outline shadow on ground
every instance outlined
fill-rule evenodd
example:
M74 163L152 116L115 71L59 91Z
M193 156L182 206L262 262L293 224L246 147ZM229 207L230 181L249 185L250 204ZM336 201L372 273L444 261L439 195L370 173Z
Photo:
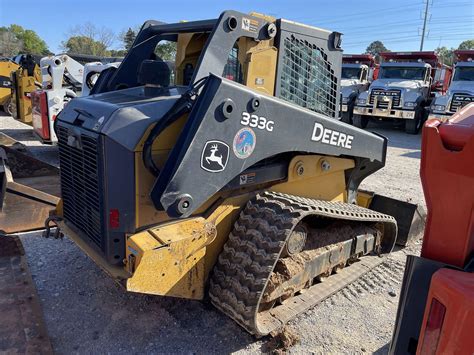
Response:
M372 354L376 355L384 355L388 354L390 347L390 343L387 343L382 347L377 350Z
M127 292L100 269L68 239L54 240L31 236L21 238L28 256L28 261L40 297L49 335L55 352L63 353L116 353L229 353L246 348L257 341L229 318L218 311L208 302L204 302L138 294Z
M374 132L382 135L388 138L388 143L389 147L393 147L398 148L414 150L421 150L421 132L416 135L407 134L403 129L395 125L391 122L377 122L371 121L366 129L366 130Z
M20 128L16 129L2 129L2 133L3 133L18 141L28 141L37 140L37 138L34 133L32 128Z

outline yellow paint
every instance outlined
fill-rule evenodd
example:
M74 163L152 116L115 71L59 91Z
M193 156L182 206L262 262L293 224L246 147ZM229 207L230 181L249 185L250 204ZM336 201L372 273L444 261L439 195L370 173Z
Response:
M197 218L153 228L128 238L126 251L128 268L135 270L132 277L127 280L127 291L194 299L202 299L204 295L204 284L205 280L204 267L204 258L206 254L206 246L216 238L216 232L214 226L205 222L204 218ZM135 265L129 265L132 259L135 258Z
M374 194L374 192L362 190L358 190L357 199L357 204L365 208L369 208L370 205L372 201Z
M272 191L284 193L310 198L334 201L346 201L347 197L345 178L345 170L349 169L354 167L354 160L348 159L316 155L295 156L290 163L289 170L288 181L275 185L270 188ZM323 164L330 167L326 170L323 169ZM298 170L303 173L300 176Z
M35 65L33 76L28 76L27 70L20 68L14 72L16 77L16 81L13 86L12 99L14 113L12 117L24 123L31 124L32 122L32 103L29 94L37 89L41 88L41 74L39 66Z
M275 80L275 76L277 61L277 49L274 47L269 47L267 48L253 48L247 52L247 65L246 86L260 92L273 96L274 94Z
M10 61L0 61L0 77L4 77L9 79L10 81L11 73L16 70L20 67L15 63ZM11 90L10 88L0 87L0 106L3 106L8 104L8 102L11 98Z
M170 219L165 212L157 210L154 206L149 195L155 181L156 177L149 172L144 165L142 157L143 147L145 140L152 128L151 126L144 135L141 141L135 149L135 179L136 183L135 187L136 195L135 202L136 216L135 227L138 228L149 225L160 223ZM162 134L156 139L152 147L152 155L155 162L159 168L163 167L170 152L180 134L187 119L188 115L185 115L176 121L164 130Z
M127 290L135 292L177 297L197 299L202 299L204 296L207 279L226 241L241 208L248 200L248 194L228 198L211 213L206 217L196 217L181 221L175 221L158 226L136 234L127 238L126 247L126 270L134 275L127 280Z
M186 65L192 65L192 68L196 69L199 58L202 50L205 45L209 35L208 33L186 33L184 34L179 34L178 36L176 58L175 57L176 77L176 84L182 85L184 76L183 73Z

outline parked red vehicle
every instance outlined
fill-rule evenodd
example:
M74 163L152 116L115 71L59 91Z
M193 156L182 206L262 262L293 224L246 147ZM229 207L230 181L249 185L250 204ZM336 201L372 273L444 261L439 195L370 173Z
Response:
M456 114L448 121L444 123L438 120L429 120L424 127L422 140L421 177L428 210L426 227L420 257L408 255L390 354L472 354L474 350L474 166L474 104L470 104Z

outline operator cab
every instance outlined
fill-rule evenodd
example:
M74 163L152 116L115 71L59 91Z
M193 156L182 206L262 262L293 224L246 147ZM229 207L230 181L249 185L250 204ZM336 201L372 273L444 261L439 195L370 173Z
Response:
M343 64L342 67L341 77L342 81L341 83L343 86L344 80L357 80L363 82L368 80L368 75L369 69L367 65L361 64Z
M461 81L474 82L474 64L473 60L468 62L461 62L457 64L456 64L454 72L453 81Z

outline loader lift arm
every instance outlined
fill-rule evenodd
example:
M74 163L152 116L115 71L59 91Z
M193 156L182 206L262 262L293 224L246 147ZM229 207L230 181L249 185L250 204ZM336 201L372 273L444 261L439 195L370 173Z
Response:
M386 138L368 133L330 118L268 96L258 94L242 85L211 74L196 104L197 109L193 110L180 138L150 194L157 209L163 207L171 217L187 217L213 195L246 169L263 160L286 152L315 153L325 155L348 157L358 157L357 164L347 178L347 184L351 190L349 198L355 200L358 186L365 177L383 167L386 153ZM206 171L203 167L204 152L207 143L220 140L229 147L228 161L223 171L218 172ZM241 159L232 151L235 146L236 132L242 129L251 130L255 135L255 149L251 155L245 159ZM249 128L243 124L247 111L274 123L271 132L267 129ZM322 139L322 135L327 135L330 140ZM188 173L189 169L195 172L191 175ZM212 179L212 184L205 183Z

